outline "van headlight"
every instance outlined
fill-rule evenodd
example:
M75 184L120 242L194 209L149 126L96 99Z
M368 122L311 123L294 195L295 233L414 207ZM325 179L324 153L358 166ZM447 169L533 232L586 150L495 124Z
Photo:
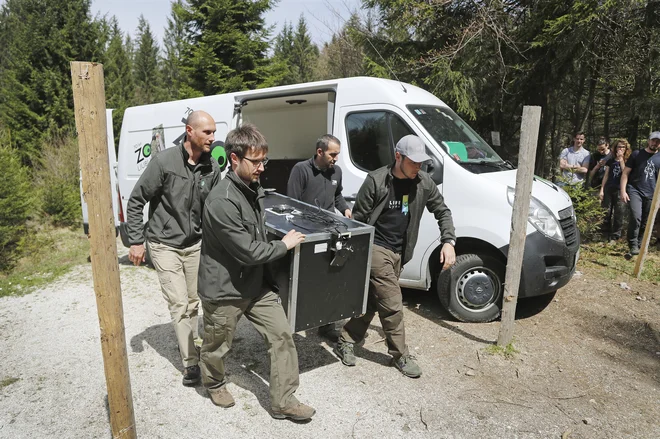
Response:
M562 242L564 241L563 233L558 221L546 206L537 199L531 196L530 201L528 220L539 232L552 239ZM507 199L510 205L513 206L515 191L512 187L507 187Z

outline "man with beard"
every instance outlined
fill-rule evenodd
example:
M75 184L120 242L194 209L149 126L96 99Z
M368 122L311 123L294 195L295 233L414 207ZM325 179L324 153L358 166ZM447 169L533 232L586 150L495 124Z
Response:
M660 131L650 133L646 148L642 150L637 150L632 153L627 161L621 177L620 186L620 198L625 203L630 203L629 215L628 238L630 251L629 256L640 254L640 240L643 236L653 197L660 168L660 156L657 152L660 145Z
M231 348L239 319L245 315L266 342L270 358L270 392L272 416L277 419L289 418L296 421L307 421L316 413L313 408L299 402L294 395L299 385L298 357L291 330L283 308L269 263L285 256L287 252L303 241L306 236L292 229L279 241L268 242L265 228L264 191L260 183L260 176L267 163L268 146L265 138L254 125L244 124L227 134L225 146L231 169L207 198L203 219L204 240L202 244L198 286L203 309L204 338L201 350L202 380L214 404L227 409L236 404L227 387L224 359Z
M334 212L335 208L345 216L351 218L352 214L342 194L342 170L336 163L341 148L339 139L330 134L325 134L317 140L315 155L307 161L296 163L290 174L287 186L287 192L288 196L323 209ZM339 334L333 323L319 327L318 331L320 335L337 342Z
M197 282L202 232L201 221L204 202L211 189L220 181L221 175L218 164L210 155L210 149L216 129L215 120L205 111L192 111L186 120L186 134L179 145L160 152L152 158L132 191L127 208L128 237L131 245L128 257L136 266L145 261L145 241L147 241L152 261L158 275L163 295L168 304L184 368L183 385L192 386L200 381L199 358L193 334L197 327L199 300L197 293ZM143 208L149 202L148 224L143 228Z
M426 154L424 142L416 135L407 135L400 139L396 146L394 163L371 172L365 180L358 193L353 211L355 219L375 227L374 242L372 253L367 311L363 316L352 318L342 329L340 338L333 351L346 366L353 366L357 363L353 346L363 340L371 322L377 311L385 334L388 352L392 357L392 364L406 377L417 378L423 373L406 346L403 316L403 303L399 279L403 266L412 259L422 215L425 207L434 215L438 223L442 245L439 260L444 270L455 264L455 233L451 213L437 187L436 183L421 169L422 163L432 159Z

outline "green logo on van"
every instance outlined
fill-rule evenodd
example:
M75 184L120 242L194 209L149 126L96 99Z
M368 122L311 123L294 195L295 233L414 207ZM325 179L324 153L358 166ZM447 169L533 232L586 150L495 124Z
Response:
M151 154L151 145L149 144L145 144L142 149L142 153L145 158L150 156Z
M218 163L222 171L227 163L226 151L224 147L224 143L221 141L215 141L211 146L211 155Z

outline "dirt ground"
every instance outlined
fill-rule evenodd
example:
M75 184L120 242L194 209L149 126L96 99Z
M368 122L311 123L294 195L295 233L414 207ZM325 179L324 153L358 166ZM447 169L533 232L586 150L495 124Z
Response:
M408 290L404 292L408 344L425 372L421 379L407 379L389 365L379 322L374 322L364 346L356 350L360 360L355 368L344 367L331 352L331 347L312 331L295 335L301 370L300 400L318 409L313 421L305 424L274 420L269 415L268 387L269 360L260 337L244 318L239 324L236 342L227 362L231 382L229 388L238 403L226 411L212 405L202 389L182 387L176 339L152 268L129 266L124 253L120 261L129 362L137 433L142 438L242 437L335 438L409 437L414 438L659 438L660 431L660 287L648 282L606 280L592 264L580 263L579 272L542 313L535 313L532 304L521 304L513 343L518 352L509 357L489 352L497 337L500 323L468 324L456 322L443 310L434 294ZM0 298L0 438L97 438L110 437L98 323L90 268L87 264L38 292L20 297Z

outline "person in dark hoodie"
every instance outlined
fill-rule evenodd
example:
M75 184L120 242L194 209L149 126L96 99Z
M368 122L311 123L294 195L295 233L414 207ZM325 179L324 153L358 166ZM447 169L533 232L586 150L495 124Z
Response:
M209 155L216 128L215 120L205 111L192 111L186 120L186 133L180 144L160 152L152 158L137 182L130 196L127 207L127 229L130 246L128 257L136 266L145 261L145 242L147 240L152 262L157 272L163 296L168 304L184 368L183 375L183 385L192 386L200 381L199 358L193 334L197 327L199 300L197 293L197 280L201 242L201 221L204 202L211 189L220 181L221 175L218 163ZM143 224L143 209L149 203L148 221L145 228Z
M265 228L264 191L260 184L260 176L267 162L268 145L265 138L254 125L245 124L228 133L225 145L231 169L224 178L211 192L206 201L202 224L204 239L202 243L198 289L203 308L204 336L201 352L202 381L214 404L226 409L236 404L227 387L224 359L231 348L238 320L244 315L262 336L267 345L271 363L270 390L272 416L277 419L289 418L298 421L309 420L315 413L314 409L299 402L294 395L299 385L298 358L290 327L280 300L269 263L282 257L304 240L305 236L294 230L289 231L281 240L268 242Z
M351 211L342 194L342 170L336 163L340 153L341 145L339 139L330 134L326 134L317 139L315 154L311 159L296 164L290 174L287 186L287 196L332 212L336 209L348 218L352 217ZM339 339L339 332L333 323L318 327L318 334L335 342Z

